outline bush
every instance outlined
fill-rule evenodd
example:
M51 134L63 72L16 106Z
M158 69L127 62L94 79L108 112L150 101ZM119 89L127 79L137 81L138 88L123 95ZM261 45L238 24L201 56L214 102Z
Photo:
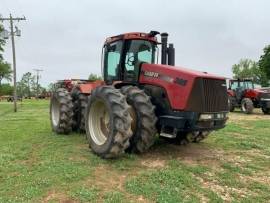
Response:
M12 86L9 84L2 84L0 87L0 96L7 95L12 95L13 93L13 86Z

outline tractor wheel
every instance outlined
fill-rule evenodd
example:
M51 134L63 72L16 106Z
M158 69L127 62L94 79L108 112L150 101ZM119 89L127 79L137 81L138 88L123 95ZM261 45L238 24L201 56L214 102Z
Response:
M235 108L233 104L234 102L233 103L233 98L229 96L228 99L228 104L230 113L231 112L233 112Z
M81 93L79 89L75 87L71 92L73 104L73 113L74 111L73 117L73 121L72 128L74 131L85 132L85 112L88 100L88 96L84 94Z
M127 150L131 152L142 153L149 149L154 143L156 136L157 130L155 125L156 125L157 118L154 111L155 108L151 102L149 96L146 95L144 91L134 86L126 86L121 88L122 93L127 96L127 103L131 106L130 113L132 118L132 122L131 127L133 134L130 140L130 146Z
M58 88L52 95L50 105L50 116L51 124L53 131L54 131L59 134L69 134L72 130L72 126L73 108L72 99L69 92L66 89L62 88Z
M86 131L87 137L89 141L90 146L94 153L95 153L103 158L115 158L119 156L124 153L129 146L129 140L132 135L131 127L131 123L132 119L129 113L129 105L127 104L125 96L121 94L120 90L116 89L112 86L100 86L95 89L92 93L87 106L86 111Z
M244 113L249 114L251 114L252 113L254 108L252 100L248 98L244 98L241 103L241 109Z
M263 113L269 115L270 113L270 108L268 108L262 107L262 109Z

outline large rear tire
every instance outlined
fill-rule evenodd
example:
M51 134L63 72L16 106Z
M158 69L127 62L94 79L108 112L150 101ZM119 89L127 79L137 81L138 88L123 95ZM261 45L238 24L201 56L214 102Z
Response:
M156 125L157 118L154 111L155 107L151 102L149 96L145 94L145 92L137 87L133 86L126 86L121 88L122 93L127 96L127 103L131 106L132 126L131 124L133 134L130 140L130 146L128 149L128 151L139 153L142 153L146 151L154 144L156 137L157 132Z
M69 92L66 89L62 88L58 88L52 95L50 105L50 116L51 124L53 131L54 131L59 134L69 134L72 130L72 126L73 108L72 99Z
M252 114L254 107L252 100L248 98L244 98L241 102L241 109L244 113L248 114Z
M72 130L77 131L84 133L85 131L85 114L86 108L88 101L88 97L86 94L82 94L78 88L76 86L71 92L73 104L73 113L74 111L73 118Z
M92 94L87 106L86 113L86 134L89 141L89 144L94 153L98 155L103 158L114 158L118 157L125 152L125 151L129 146L129 139L132 135L131 126L131 117L129 113L129 105L127 104L125 96L121 94L120 90L116 89L112 86L101 86L93 90Z

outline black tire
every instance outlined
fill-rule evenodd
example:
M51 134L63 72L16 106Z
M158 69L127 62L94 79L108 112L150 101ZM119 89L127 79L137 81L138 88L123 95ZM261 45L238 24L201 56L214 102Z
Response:
M244 113L248 114L252 114L254 107L252 100L248 98L244 98L241 102L241 109Z
M71 92L72 99L73 105L73 122L72 127L73 131L78 131L82 133L86 132L85 131L85 114L86 108L88 101L88 97L86 94L82 94L78 88L76 86Z
M229 111L232 112L235 110L234 101L232 97L230 95L228 98L228 103Z
M270 108L268 108L262 107L262 110L264 114L269 115L270 115Z
M72 126L73 108L72 99L69 92L65 89L64 88L60 88L53 92L50 103L50 116L51 124L53 131L59 134L69 134L72 130Z
M146 151L154 144L156 137L157 132L156 125L157 118L155 114L155 106L151 103L150 98L145 92L137 87L133 86L126 86L121 88L122 93L127 96L127 103L132 107L131 111L132 121L132 128L133 134L130 140L130 146L127 150L131 152L142 153Z
M126 97L117 89L112 86L101 86L93 90L86 109L86 133L89 143L90 147L94 153L98 155L103 158L114 158L118 157L125 152L125 151L129 146L129 139L132 135L131 126L131 117L129 113L129 106L126 101Z

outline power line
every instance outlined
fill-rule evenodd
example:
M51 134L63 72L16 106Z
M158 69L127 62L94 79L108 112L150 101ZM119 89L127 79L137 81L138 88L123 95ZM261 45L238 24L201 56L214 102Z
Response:
M14 105L14 112L17 112L17 88L16 64L16 60L15 43L14 36L18 36L18 38L21 34L21 31L15 25L15 32L14 29L14 22L12 21L18 21L26 20L26 18L25 17L21 18L17 17L15 18L14 19L10 13L10 16L6 18L0 17L0 21L9 21L10 25L10 31L5 30L4 33L4 39L8 39L10 35L11 37L12 44L13 62L13 73L14 91L14 99L13 97Z

